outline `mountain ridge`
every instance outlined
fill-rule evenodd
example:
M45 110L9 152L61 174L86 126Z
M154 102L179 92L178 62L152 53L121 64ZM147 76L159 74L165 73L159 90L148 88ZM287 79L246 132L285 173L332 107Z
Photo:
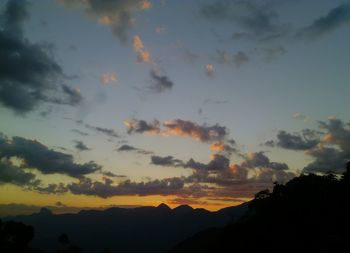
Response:
M151 252L157 253L164 252L178 243L202 230L213 227L222 227L233 222L241 216L246 208L244 204L237 206L223 209L213 212L200 208L193 208L188 205L181 205L172 209L164 203L157 206L146 206L131 208L110 207L104 210L82 210L78 213L55 214L49 209L44 207L38 213L34 213L30 215L21 215L5 217L4 220L9 220L20 221L32 226L35 228L35 236L31 244L32 247L39 248L50 251L60 247L57 238L64 233L68 235L71 241L78 245L80 245L85 252L99 252L108 247L112 252Z

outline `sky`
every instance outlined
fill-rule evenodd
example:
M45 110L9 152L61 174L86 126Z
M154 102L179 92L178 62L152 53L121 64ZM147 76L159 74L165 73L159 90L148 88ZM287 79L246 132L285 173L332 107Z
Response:
M274 182L282 183L302 173L343 173L345 162L350 159L350 114L349 110L350 78L350 2L334 0L231 0L176 1L172 0L10 0L0 2L0 213L20 213L46 205L58 212L114 206L129 207L165 203L172 207L183 204L214 210L248 201L259 191L271 187Z

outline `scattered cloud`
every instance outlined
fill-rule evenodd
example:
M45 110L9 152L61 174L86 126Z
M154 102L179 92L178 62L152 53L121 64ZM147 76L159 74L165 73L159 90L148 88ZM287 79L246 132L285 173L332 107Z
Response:
M137 54L137 60L138 62L149 63L151 62L151 56L149 52L144 46L143 42L140 37L141 36L136 35L133 39L133 47L135 51Z
M75 148L79 151L85 151L92 150L86 146L82 141L75 140L74 143L75 141Z
M248 153L247 157L246 155L246 160L242 162L240 166L244 167L245 168L269 168L275 170L288 170L289 168L287 164L283 163L274 162L270 162L270 159L264 154L265 153L261 151L259 152L254 152Z
M88 178L83 178L77 183L72 183L67 186L70 191L74 194L79 194L97 196L104 198L123 195L123 196L140 195L138 196L153 195L171 195L175 194L184 187L184 182L179 178L168 178L160 180L159 179L143 182L133 182L129 180L124 181L118 184L114 184L112 180L106 178L104 182L94 181Z
M160 75L156 70L152 69L150 72L150 74L152 82L151 86L149 88L153 91L157 93L160 93L166 90L171 90L174 84L168 77L164 75Z
M176 159L171 156L164 156L166 157L157 156L153 155L155 156L151 156L151 164L163 166L178 167L183 167L184 165L182 161L178 159Z
M10 139L1 134L0 139L0 153L2 158L10 158L14 157L22 159L21 168L36 169L45 174L52 174L56 173L69 175L69 176L78 178L91 173L101 170L101 166L92 161L82 164L75 163L72 155L59 152L50 149L46 146L35 140L30 140L20 137L14 137Z
M292 134L288 133L285 131L280 131L277 135L277 141L268 141L264 144L271 147L276 146L278 146L285 149L298 150L307 150L312 148L319 144L320 140L316 137L319 135L315 132L308 129L304 130L303 130L302 134Z
M191 121L179 119L175 119L162 122L165 128L164 133L170 135L189 137L199 141L208 143L224 141L228 136L229 133L227 128L218 124L212 125L205 125L207 124L201 125L197 124Z
M128 34L129 30L133 28L135 23L134 13L150 9L152 6L151 2L147 0L127 0L129 1L121 0L106 1L84 0L58 0L68 8L72 8L78 6L83 7L84 11L90 16L97 18L98 24L109 26L112 32L121 42L126 43L128 38Z
M154 121L149 123L143 120L132 119L130 120L125 120L124 123L127 128L127 130L128 134L135 133L141 133L158 134L160 131L160 125L159 121L155 120Z
M215 69L213 64L207 64L205 67L206 74L210 77L212 77L214 75Z
M118 77L116 73L114 72L109 72L111 73L106 73L102 74L101 78L101 82L106 85L111 83L114 82L114 83L118 81Z
M126 126L129 134L136 133L145 133L157 135L162 136L176 136L189 137L195 140L206 143L211 144L211 150L217 152L227 155L234 153L239 151L236 149L234 140L228 138L229 136L229 132L227 128L218 124L213 125L209 125L205 124L201 125L191 121L179 119L169 120L162 122L162 125L157 119L152 122L147 122L144 120L133 119L124 121L124 123Z

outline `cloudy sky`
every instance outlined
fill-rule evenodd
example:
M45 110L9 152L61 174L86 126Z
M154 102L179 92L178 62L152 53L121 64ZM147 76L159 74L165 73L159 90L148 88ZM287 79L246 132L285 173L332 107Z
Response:
M283 182L301 173L342 173L344 163L350 158L350 123L349 99L350 89L350 2L342 0L263 0L209 0L193 1L157 0L11 0L0 2L0 209L45 206L78 210L83 207L157 205L162 202L172 206L187 204L212 210L241 203L252 198L257 191L270 187L274 181Z

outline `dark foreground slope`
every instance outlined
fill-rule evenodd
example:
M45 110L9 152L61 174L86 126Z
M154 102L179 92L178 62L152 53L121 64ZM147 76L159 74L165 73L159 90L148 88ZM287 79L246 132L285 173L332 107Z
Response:
M350 173L349 169L340 179L330 174L329 176L305 175L293 179L284 185L276 184L272 192L266 190L256 194L255 198L249 205L249 215L236 224L229 225L224 228L211 229L201 232L173 248L169 253L204 252L319 252L337 253L342 252L350 252Z
M7 220L14 220L23 222L34 227L35 231L34 237L30 245L32 247L50 251L61 248L57 238L63 233L67 234L70 241L81 248L83 252L102 252L102 250L107 248L114 252L126 252L130 253L135 252L150 252L154 253L167 251L173 246L200 231L212 227L222 227L238 219L248 209L246 204L236 207L226 208L216 212L210 212L203 209L193 209L188 206L182 206L172 209L163 204L157 207L141 207L132 209L112 208L102 211L82 211L77 214L70 214L54 215L47 209L42 209L40 213L26 216L9 217Z

